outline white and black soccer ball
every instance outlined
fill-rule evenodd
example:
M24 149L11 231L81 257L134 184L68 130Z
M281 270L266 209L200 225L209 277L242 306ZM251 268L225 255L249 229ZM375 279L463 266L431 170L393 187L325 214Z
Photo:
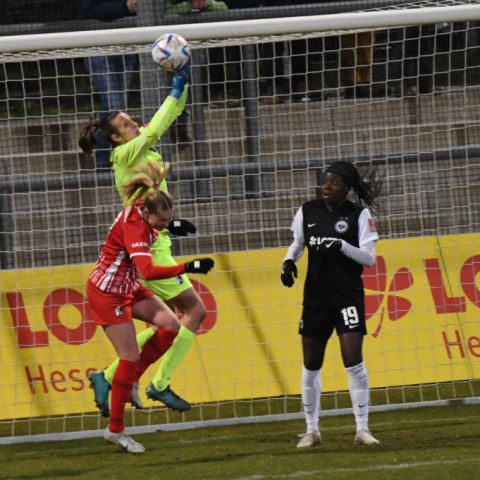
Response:
M170 71L175 71L180 69L189 61L189 49L187 41L181 36L174 34L164 34L156 40L152 48L152 55L153 59L163 70Z

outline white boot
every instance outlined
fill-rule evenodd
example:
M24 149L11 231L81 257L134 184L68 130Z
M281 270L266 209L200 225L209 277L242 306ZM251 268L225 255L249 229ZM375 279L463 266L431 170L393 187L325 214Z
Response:
M316 432L307 432L307 433L299 435L301 439L297 445L297 448L301 448L312 447L317 446L321 444L321 437L320 433Z
M361 429L357 431L354 443L357 445L377 446L381 443L376 439L374 438L369 430L365 429Z
M114 444L120 447L124 452L129 453L140 454L144 452L145 448L140 444L132 439L123 431L117 434L110 431L108 426L104 433L103 437L105 442Z

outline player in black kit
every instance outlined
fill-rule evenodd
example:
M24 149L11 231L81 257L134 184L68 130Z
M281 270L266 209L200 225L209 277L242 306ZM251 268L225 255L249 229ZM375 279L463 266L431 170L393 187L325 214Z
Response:
M378 236L370 212L363 204L376 211L375 193L361 178L355 166L345 161L337 161L327 168L323 176L321 188L323 199L306 202L296 213L292 226L294 240L284 261L281 276L282 284L291 288L297 275L296 263L302 255L306 245L308 252L308 268L304 291L303 311L299 329L302 339L304 362L302 367L301 386L302 401L306 418L307 430L298 444L298 448L320 446L321 440L318 424L321 389L320 374L328 341L335 329L339 337L342 357L349 379L349 387L357 428L355 443L359 445L379 445L378 441L373 437L368 428L369 384L362 353L363 338L366 333L364 291L362 279L363 266L372 266L375 261L375 246ZM351 188L355 192L358 204L346 199Z

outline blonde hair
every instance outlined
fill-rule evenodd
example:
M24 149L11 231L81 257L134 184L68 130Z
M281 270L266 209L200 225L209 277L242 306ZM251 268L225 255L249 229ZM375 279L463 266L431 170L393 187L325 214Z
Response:
M174 199L172 195L165 191L160 189L159 186L165 178L170 166L169 162L164 165L163 170L158 162L149 161L145 166L136 169L131 173L138 174L126 182L123 187L123 201L126 206L130 205L139 199L144 198L144 206L150 214L155 214L159 209L167 211L174 207Z

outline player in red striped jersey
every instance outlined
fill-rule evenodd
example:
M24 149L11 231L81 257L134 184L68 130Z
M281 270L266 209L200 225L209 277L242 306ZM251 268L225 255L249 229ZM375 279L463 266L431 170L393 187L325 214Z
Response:
M112 382L112 401L110 422L104 434L104 439L108 442L118 445L125 451L131 453L143 453L145 448L125 434L123 420L125 404L129 400L134 382L138 380L137 366L140 358L132 316L155 326L168 337L174 338L181 326L173 311L152 292L139 283L139 271L145 279L151 280L168 278L188 272L193 273L208 273L214 266L213 260L209 258L197 259L189 263L171 266L157 266L153 264L150 248L157 238L158 230L164 230L173 217L174 201L172 196L158 188L168 170L168 166L162 171L159 165L153 163L138 172L144 174L133 178L125 184L125 195L130 199L135 191L143 200L137 201L122 211L117 217L109 232L95 269L90 276L87 285L87 295L94 320L97 324L102 325L107 336L112 343L120 360ZM166 342L166 350L172 343ZM144 193L152 189L144 198Z
M176 411L185 411L191 408L190 403L177 395L170 387L171 377L192 344L197 330L206 316L206 308L193 286L186 274L170 278L151 281L140 277L140 282L147 288L152 291L171 308L182 313L181 327L176 337L166 337L162 331L158 332L154 326L138 333L137 340L141 353L141 357L138 368L139 375L162 357L166 353L156 375L146 389L147 398L161 402ZM137 168L143 167L153 161L163 167L163 159L154 147L165 131L185 107L188 84L189 64L174 73L172 91L148 124L141 128L124 112L115 111L104 117L101 123L91 122L80 131L78 143L86 155L91 155L97 145L97 133L98 127L113 148L111 159L115 176L115 183L122 199L125 183L133 177ZM168 266L177 265L172 255L170 234L181 236L196 232L196 227L188 221L176 219L171 221L167 228L160 231L157 239L151 249L153 264ZM108 368L94 372L89 377L94 393L96 403L102 415L106 418L110 416L109 393L114 374L119 362L118 357ZM139 396L139 383L135 382L129 402L137 408L143 408L143 403ZM165 179L160 186L163 190L168 191ZM124 205L129 205L130 199L126 199ZM168 344L172 347L166 352Z

